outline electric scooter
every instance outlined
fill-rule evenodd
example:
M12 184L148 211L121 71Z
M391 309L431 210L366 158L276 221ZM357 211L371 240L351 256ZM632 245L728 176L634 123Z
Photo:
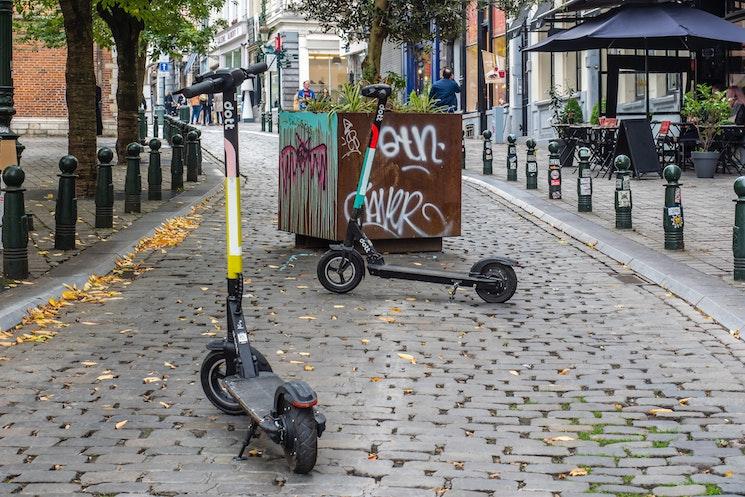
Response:
M373 161L378 143L382 123L388 98L391 93L391 87L383 84L365 86L361 91L363 96L377 99L376 115L371 126L371 136L365 153L351 216L348 222L346 236L343 244L332 244L320 260L317 267L317 275L324 288L334 293L346 293L358 286L365 274L365 264L363 258L355 248L356 244L360 246L367 260L367 269L370 275L385 278L421 281L440 284L451 285L450 298L454 298L455 293L459 287L474 287L478 295L488 303L504 303L514 295L517 287L517 279L513 266L519 266L518 262L505 257L494 257L483 259L475 263L467 274L426 269L404 267L386 264L382 255L376 251L372 242L365 234L361 222L361 215Z
M238 115L236 101L236 90L246 78L267 71L267 64L259 63L244 69L225 69L206 73L197 77L196 84L178 91L188 98L201 94L222 93L224 102L225 194L227 225L227 326L225 339L210 342L207 346L208 352L200 368L201 385L208 399L219 409L229 415L248 414L250 424L246 438L236 459L243 459L244 452L259 428L274 442L282 446L291 470L301 474L309 473L317 461L317 440L325 430L326 418L316 410L317 395L309 385L302 381L285 381L273 372L266 358L250 344L247 327L242 310L243 285L238 144Z

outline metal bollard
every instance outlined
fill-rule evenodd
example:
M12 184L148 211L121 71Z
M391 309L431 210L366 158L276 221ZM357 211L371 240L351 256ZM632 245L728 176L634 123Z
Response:
M483 162L483 175L491 175L493 171L492 169L493 161L493 155L491 141L492 132L486 129L482 134L484 139L483 146L482 158Z
M190 107L188 106L182 106L179 110L179 121L184 122L189 122L190 114Z
M267 117L268 119L268 132L271 133L273 132L273 115L271 110L270 110Z
M663 214L664 246L666 250L684 250L684 217L682 204L681 185L678 181L682 173L680 167L674 164L667 165L663 172L663 176L668 183L665 186L665 205Z
M559 152L559 144L554 141L550 142L548 147L549 151L548 170L549 196L550 199L562 199L561 184L562 179L561 176L561 168Z
M156 113L154 113L153 116L153 137L158 139L159 135L159 124L158 117Z
M266 112L262 112L261 115L261 130L262 132L266 132Z
M130 213L135 212L137 213L141 212L141 186L140 163L140 154L142 150L141 146L137 143L130 143L127 147L127 167L125 181L125 194L124 213Z
M2 220L3 262L3 272L5 279L25 280L29 275L28 264L28 241L27 218L24 205L24 189L22 185L25 178L25 174L22 169L16 166L9 166L3 171L2 175L5 186L4 209Z
M161 159L161 151L160 153L161 144L160 140L154 138L149 141L150 154L149 152L148 177L148 200L162 200L162 182Z
M145 109L139 109L138 113L139 135L139 139L140 143L144 144L146 139L147 133L147 118L145 114Z
M196 149L197 145L197 133L193 130L188 132L186 139L185 152L186 182L198 182L198 174L197 153Z
M462 131L461 150L461 163L462 169L466 169L466 157L465 136L465 131Z
M590 150L585 147L581 147L578 153L579 158L578 169L577 187L578 203L578 212L592 212L592 188L591 167L589 161L591 154Z
M529 139L526 143L527 147L526 172L526 189L536 189L538 188L537 184L538 168L536 157L536 143L533 139Z
M20 141L16 140L16 152L17 166L21 167L21 161L22 155L26 147L23 144L22 145Z
M738 281L745 281L745 176L741 176L734 182L734 191L737 196L735 212L735 223L733 229L733 244L734 266L734 279Z
M507 138L508 143L507 152L507 181L517 181L517 173L518 163L516 145L517 138L514 134L510 134Z
M171 191L182 191L184 187L183 184L183 139L180 134L175 134L172 139L173 143L172 147L171 170Z
M197 175L203 175L202 167L203 157L202 152L201 141L201 137L202 131L196 128L197 138L196 142L197 160Z
M96 210L95 213L95 228L113 228L114 189L113 185L111 163L113 159L114 155L111 149L105 147L98 150L97 157L99 161L97 179L95 199Z
M614 204L616 216L615 223L617 229L632 229L632 196L630 186L631 173L630 170L630 158L624 155L620 155L616 157L614 164L616 169L615 198Z
M75 249L76 243L75 239L77 215L77 199L75 196L75 181L78 176L74 173L78 165L78 161L73 155L66 155L59 162L59 168L61 172L59 175L58 195L56 200L55 219L55 239L54 248L60 250L68 250Z

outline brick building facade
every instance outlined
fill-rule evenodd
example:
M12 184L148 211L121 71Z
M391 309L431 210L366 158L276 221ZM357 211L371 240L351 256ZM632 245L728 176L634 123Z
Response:
M47 48L38 44L22 43L14 41L13 56L14 104L16 112L11 125L13 130L20 135L66 135L68 127L65 94L65 82L66 48ZM111 51L95 46L94 51L94 61L97 84L102 88L102 115L105 135L115 135L116 125L115 121L116 109L115 89L116 83L116 64L112 57Z

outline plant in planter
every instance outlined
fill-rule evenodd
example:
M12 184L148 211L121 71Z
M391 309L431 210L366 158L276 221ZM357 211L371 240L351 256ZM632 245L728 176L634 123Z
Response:
M697 177L704 178L713 178L720 152L712 151L713 143L723 124L730 118L731 110L725 92L714 91L710 85L701 84L696 86L695 90L685 94L682 115L686 117L687 122L694 125L698 133L699 150L691 152Z

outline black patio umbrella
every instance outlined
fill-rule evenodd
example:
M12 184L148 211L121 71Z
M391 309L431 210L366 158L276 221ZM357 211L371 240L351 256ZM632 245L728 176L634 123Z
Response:
M681 50L694 50L722 44L727 48L738 48L745 44L745 29L712 14L676 3L669 2L656 4L630 4L613 9L592 19L567 30L556 33L543 41L526 49L526 51L549 52L577 51L606 48L634 49Z

